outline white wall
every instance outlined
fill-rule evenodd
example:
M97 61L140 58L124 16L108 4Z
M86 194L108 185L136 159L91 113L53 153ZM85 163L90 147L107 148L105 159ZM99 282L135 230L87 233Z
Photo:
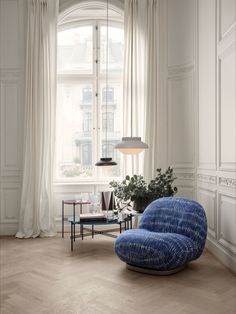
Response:
M207 211L209 231L208 240L208 248L219 257L222 261L236 272L236 0L199 0L198 12L199 70L199 117L198 126L199 130L198 143L199 148L198 153L197 176L197 198L203 205Z
M178 188L178 195L193 198L195 197L195 182L196 146L195 135L196 129L195 125L196 107L196 55L197 51L196 28L197 18L196 14L197 2L194 0L160 0L160 45L161 49L160 54L160 73L159 77L160 85L160 102L159 100L160 112L159 131L161 140L159 149L160 153L160 167L166 168L168 165L172 165L178 178L177 182Z
M198 200L205 208L208 219L208 236L207 247L229 267L236 272L236 0L160 0L160 45L162 49L160 55L161 68L160 73L160 104L161 108L160 129L162 141L160 145L163 166L173 165L178 178L179 195L185 196Z
M0 234L14 234L17 228L20 203L21 186L22 176L22 157L23 135L24 96L24 48L24 14L25 10L24 6L25 0L0 0Z

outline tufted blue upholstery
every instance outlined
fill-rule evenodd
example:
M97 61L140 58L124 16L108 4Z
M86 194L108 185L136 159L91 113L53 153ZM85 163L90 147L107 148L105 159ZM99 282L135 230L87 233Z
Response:
M207 234L207 222L204 210L200 204L194 201L185 198L166 197L157 200L151 203L145 210L141 219L138 229L128 230L119 235L115 243L115 251L122 261L132 265L159 270L171 270L181 266L192 260L197 259L201 254L204 248Z

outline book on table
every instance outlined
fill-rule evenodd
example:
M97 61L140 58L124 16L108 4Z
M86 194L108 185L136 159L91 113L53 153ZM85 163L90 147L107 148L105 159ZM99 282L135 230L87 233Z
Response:
M97 213L84 213L80 214L80 221L98 220L102 220L102 221L104 220L105 222L106 218L105 213L101 212Z

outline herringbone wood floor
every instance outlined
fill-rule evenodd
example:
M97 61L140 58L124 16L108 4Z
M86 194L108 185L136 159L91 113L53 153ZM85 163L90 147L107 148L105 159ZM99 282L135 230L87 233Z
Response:
M48 239L35 239L21 240L8 237L1 239L1 260L0 279L1 297L0 314L7 314L88 314L173 314L182 314L186 313L193 314L236 314L235 300L236 296L235 276L223 266L207 251L197 261L190 263L187 269L177 274L166 277L160 277L132 272L126 269L124 264L115 256L113 249L114 239L98 235L95 239L87 238L83 240L76 240L74 252L71 254L68 234L64 240L59 237Z

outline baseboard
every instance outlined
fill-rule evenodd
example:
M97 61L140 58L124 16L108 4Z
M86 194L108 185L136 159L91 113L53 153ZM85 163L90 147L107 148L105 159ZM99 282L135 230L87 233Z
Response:
M0 236L13 236L17 233L18 229L18 225L17 223L13 224L6 223L4 224L0 224ZM96 229L99 230L105 230L114 229L115 227L115 225L111 225L105 226L107 225L103 225L101 226L96 226ZM62 230L62 226L60 221L56 221L56 231L60 233ZM65 224L64 229L66 233L70 233L70 224L67 222L65 222ZM119 227L117 227L117 231L119 231Z
M3 224L0 224L0 236L12 236L16 234L18 230L18 224L16 223L13 224L9 223L5 224L7 223Z
M228 252L220 245L215 241L211 239L207 239L206 248L229 269L236 274L236 256L233 256Z

